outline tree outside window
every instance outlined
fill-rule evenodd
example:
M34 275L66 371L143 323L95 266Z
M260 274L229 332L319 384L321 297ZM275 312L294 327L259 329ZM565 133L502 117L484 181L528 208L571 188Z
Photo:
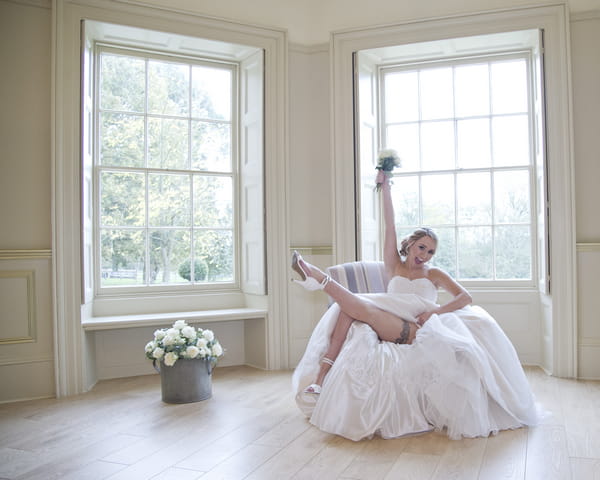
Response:
M225 283L234 282L236 242L235 227L235 195L236 172L233 152L232 103L236 72L234 65L196 60L166 58L154 53L135 52L106 47L99 50L98 59L99 71L96 172L97 195L99 206L97 217L99 278L102 287Z

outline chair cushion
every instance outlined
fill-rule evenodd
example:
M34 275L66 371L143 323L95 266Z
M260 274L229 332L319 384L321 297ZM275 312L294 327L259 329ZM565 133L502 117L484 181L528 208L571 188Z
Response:
M328 267L327 271L330 276L339 283L354 293L381 293L387 290L388 279L383 262L369 261L355 261Z

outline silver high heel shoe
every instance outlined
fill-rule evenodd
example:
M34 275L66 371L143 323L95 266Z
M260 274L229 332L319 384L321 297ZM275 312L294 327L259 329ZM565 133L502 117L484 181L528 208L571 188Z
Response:
M305 394L319 395L321 393L322 389L321 385L319 385L315 383L313 383L304 389L303 392ZM334 361L326 357L321 358L321 363L327 364L331 367L333 366L334 362Z
M292 279L292 281L298 284L306 289L310 291L323 290L324 288L330 280L330 278L327 274L320 283L306 271L301 264L302 258L300 254L296 251L294 251L292 257L292 263L291 265L292 269L298 273L303 280L298 280Z

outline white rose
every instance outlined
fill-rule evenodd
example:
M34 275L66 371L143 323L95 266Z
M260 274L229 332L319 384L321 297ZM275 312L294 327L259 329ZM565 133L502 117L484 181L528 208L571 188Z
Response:
M163 329L158 329L160 330L156 330L154 333L155 340L160 340L164 338L166 334L166 331Z
M197 357L200 351L196 346L188 346L186 349L185 354L186 358L190 358L192 359Z
M201 337L197 339L196 346L200 348L204 348L206 347L208 343L206 339L202 337Z
M152 352L157 346L157 345L155 341L151 341L147 343L145 347L145 352L148 353Z
M168 333L163 339L163 345L168 346L176 344L180 339L180 337L177 330L177 333L173 335L174 334Z
M196 329L190 326L185 326L181 331L181 335L182 335L192 341L196 339Z
M199 350L199 356L202 358L211 356L211 351L206 347L201 347Z
M223 350L220 344L217 342L212 348L212 355L216 357L218 357L222 355L223 354Z
M185 320L178 320L173 324L173 328L180 330L181 330L188 325L187 324Z
M180 330L176 328L170 328L166 331L166 335L169 336L169 335L174 336L179 336L180 334Z
M160 359L163 357L164 353L164 349L158 347L154 349L152 353L153 358L161 360Z
M166 366L173 366L177 360L178 359L178 355L176 353L172 352L168 352L164 357L164 362Z
M213 331L206 329L208 330L204 330L202 334L205 339L209 342L213 340L214 340L214 335Z

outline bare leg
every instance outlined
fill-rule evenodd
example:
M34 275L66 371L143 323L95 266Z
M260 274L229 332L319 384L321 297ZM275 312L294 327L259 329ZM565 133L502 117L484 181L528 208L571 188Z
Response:
M349 328L354 320L345 313L341 311L333 331L331 335L328 349L323 358L335 361L345 341ZM320 386L322 386L325 377L329 371L332 365L322 360L318 375L315 383Z
M412 322L408 322L393 314L380 309L372 303L365 299L351 292L333 280L329 280L323 290L338 303L342 312L352 319L366 323L371 326L378 335L381 340L399 343L412 343L415 337L418 326ZM326 276L320 269L300 259L299 261L305 271L319 283L323 282Z

